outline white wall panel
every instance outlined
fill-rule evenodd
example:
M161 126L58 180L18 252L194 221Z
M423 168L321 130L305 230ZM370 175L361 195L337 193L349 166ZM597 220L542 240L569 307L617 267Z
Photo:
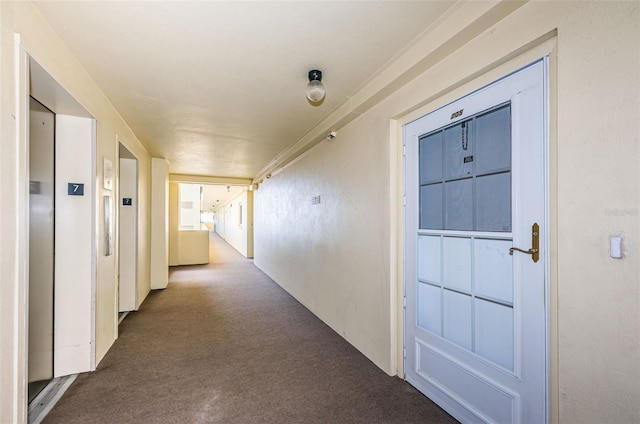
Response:
M151 254L151 289L161 289L166 288L168 281L169 251L169 164L167 160L162 158L151 158L151 242L150 246Z
M253 252L249 250L252 236L253 223L251 219L253 192L249 191L244 191L238 196L226 203L221 214L225 216L222 221L224 228L224 237L226 241L243 255L247 257L253 257Z
M95 345L94 324L96 271L95 200L95 132L94 121L90 119L56 115L56 208L55 231L56 248L55 263L55 312L54 371L55 377L89 371L95 368ZM84 183L84 196L71 196L67 194L67 183Z
M201 217L200 215L201 207L201 185L197 184L191 184L179 183L179 230L199 230Z
M168 237L169 247L169 251L168 266L175 266L180 265L179 254L180 249L179 228L179 216L180 212L179 201L179 183L173 182L169 182L169 233Z

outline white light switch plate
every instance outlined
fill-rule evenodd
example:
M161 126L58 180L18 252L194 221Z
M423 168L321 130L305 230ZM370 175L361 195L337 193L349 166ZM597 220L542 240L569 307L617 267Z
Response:
M611 236L610 239L610 254L611 258L618 259L619 259L623 258L622 245L622 237L620 236Z

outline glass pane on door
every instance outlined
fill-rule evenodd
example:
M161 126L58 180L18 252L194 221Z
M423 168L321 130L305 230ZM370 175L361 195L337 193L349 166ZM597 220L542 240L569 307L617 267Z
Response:
M509 169L511 164L511 110L509 104L502 107L480 115L475 119L476 127L475 135L476 141L476 172L481 175L497 171Z
M511 127L510 123L511 106L507 104L474 116L467 120L435 131L420 138L419 143L419 164L420 186L419 196L420 212L420 229L468 230L494 232L511 232Z

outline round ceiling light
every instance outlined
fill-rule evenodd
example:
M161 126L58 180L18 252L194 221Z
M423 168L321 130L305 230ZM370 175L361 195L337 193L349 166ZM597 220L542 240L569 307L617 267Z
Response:
M324 99L325 95L325 89L321 81L322 79L322 72L318 70L312 70L308 72L309 82L306 91L306 95L309 101L313 103L318 103Z

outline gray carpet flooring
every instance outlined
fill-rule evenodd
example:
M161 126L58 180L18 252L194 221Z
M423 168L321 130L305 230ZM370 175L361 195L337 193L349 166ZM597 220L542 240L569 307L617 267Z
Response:
M120 336L94 373L81 374L43 422L47 424L60 423L324 423L456 423L453 418L401 379L388 376L253 265L252 261L245 259L216 235L211 236L212 261L209 265L171 268L169 288L150 293L138 312L130 313L119 327Z

